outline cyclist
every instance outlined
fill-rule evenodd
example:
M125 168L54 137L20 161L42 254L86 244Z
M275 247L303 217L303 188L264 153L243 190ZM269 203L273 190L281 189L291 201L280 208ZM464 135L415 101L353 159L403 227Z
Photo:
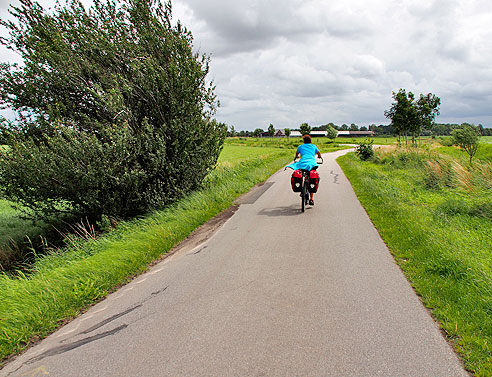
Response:
M310 171L312 170L316 170L319 166L316 161L315 156L321 159L322 157L320 151L316 145L312 144L312 140L310 135L303 135L303 142L305 143L297 147L295 159L296 161L300 156L300 160L287 166L294 170L301 169ZM310 193L309 205L314 205L314 193Z

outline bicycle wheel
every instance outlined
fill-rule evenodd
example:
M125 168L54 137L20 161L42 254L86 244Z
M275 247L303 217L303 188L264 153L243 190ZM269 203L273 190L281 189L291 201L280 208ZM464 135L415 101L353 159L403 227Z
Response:
M305 186L303 183L301 190L301 196L300 194L301 200L301 212L304 212L305 210Z
M305 212L306 197L308 194L308 183L307 179L304 178L302 187L301 196L301 212Z

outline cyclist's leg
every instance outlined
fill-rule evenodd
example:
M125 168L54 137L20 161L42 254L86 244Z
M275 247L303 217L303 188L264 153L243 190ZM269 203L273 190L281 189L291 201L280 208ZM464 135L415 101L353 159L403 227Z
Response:
M312 192L310 192L310 199L309 203L310 205L314 205L314 193ZM318 166L316 166L311 169L312 170L317 170L318 168Z

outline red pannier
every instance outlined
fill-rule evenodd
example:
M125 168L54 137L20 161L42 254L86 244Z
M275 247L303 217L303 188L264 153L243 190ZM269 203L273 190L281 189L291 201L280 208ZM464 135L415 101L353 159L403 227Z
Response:
M292 190L295 192L301 192L302 190L302 186L301 188L302 182L302 171L298 169L293 172L291 178L291 182Z
M308 191L311 193L316 193L318 189L320 178L319 174L316 170L312 170L311 172L310 170L310 176L309 180Z

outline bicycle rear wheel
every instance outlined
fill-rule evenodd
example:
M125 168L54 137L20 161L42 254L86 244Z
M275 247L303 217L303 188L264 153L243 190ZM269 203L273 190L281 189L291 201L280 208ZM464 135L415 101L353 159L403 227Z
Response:
M308 183L307 179L304 179L301 192L301 212L305 212L306 197L308 194Z

